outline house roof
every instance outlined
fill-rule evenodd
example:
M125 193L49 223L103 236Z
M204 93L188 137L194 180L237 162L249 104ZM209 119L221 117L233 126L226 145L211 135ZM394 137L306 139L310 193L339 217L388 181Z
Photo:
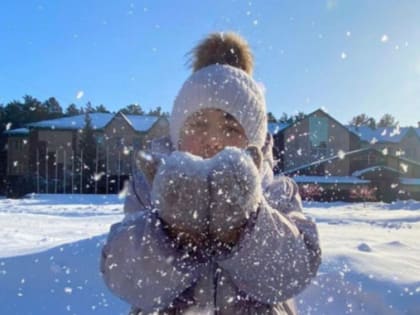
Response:
M29 129L25 128L15 128L17 129L12 129L4 131L3 133L9 136L27 136L29 133Z
M402 174L402 172L391 167L383 165L375 165L377 166L372 166L364 169L358 170L352 173L352 176L360 177L361 176L370 173L378 171L385 170L393 173Z
M414 129L418 137L420 138L420 128L408 127L384 127L373 129L368 126L347 126L348 129L359 136L362 141L368 142L373 144L377 142L398 143L406 136L410 129Z
M85 114L80 114L82 115L77 115L68 117L64 117L50 120L46 120L28 124L27 125L28 128L41 129L48 129L55 130L53 129L64 130L78 130L83 128L85 124ZM104 128L108 123L115 115L110 113L91 113L89 115L91 119L93 128L96 130Z
M359 179L359 178L352 176L302 176L298 175L300 176L294 176L293 179L298 183L316 183L323 184L321 183L330 184L366 184L370 183L370 180Z
M136 115L124 115L127 119L130 124L133 128L135 130L139 132L141 132L148 131L159 119L160 118L156 116Z
M400 178L400 183L406 185L420 185L420 178Z
M275 122L276 123L270 122L272 123L268 123L268 132L272 135L274 135L280 132L288 127L289 127L290 124L289 123Z
M28 128L32 129L71 130L78 130L83 128L85 124L85 114L75 115L77 116L64 117L50 120L46 120L28 124L27 125ZM142 132L149 130L153 125L160 117L155 116L137 115L125 115L120 113L127 121L131 125L135 131ZM106 127L116 115L111 113L91 113L89 115L91 119L93 128L95 130L100 130Z

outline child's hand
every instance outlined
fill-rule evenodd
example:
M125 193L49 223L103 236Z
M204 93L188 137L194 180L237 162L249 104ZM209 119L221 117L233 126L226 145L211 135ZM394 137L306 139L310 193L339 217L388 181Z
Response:
M258 205L262 198L260 177L258 170L261 164L261 152L254 146L251 150L242 150L235 148L226 148L215 156L212 160L212 169L209 176L210 182L210 207L209 234L214 239L229 243L236 242L239 234L237 231L246 223L249 218L251 213L257 210Z
M204 240L207 236L208 222L209 193L207 180L208 168L205 164L210 162L190 154L177 151L166 158L157 171L154 177L151 194L152 200L157 210L160 217L169 227L171 232L182 239L197 241Z

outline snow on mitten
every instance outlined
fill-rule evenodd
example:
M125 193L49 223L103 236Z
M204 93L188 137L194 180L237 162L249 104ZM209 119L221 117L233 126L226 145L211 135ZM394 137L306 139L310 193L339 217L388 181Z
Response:
M135 161L136 161L136 166L141 170L145 177L150 187L151 187L155 176L160 164L164 163L166 156L163 154L149 153L145 151L139 151Z
M184 235L188 240L201 241L207 237L209 197L207 178L208 171L208 160L204 160L200 157L184 152L175 151L161 164L155 175L152 187L151 195L152 201L156 208L160 217L169 227L171 232L173 232L182 239Z
M262 196L261 182L258 169L261 160L257 150L256 161L254 161L253 154L255 150L250 151L231 147L227 147L212 158L212 168L210 172L210 194L209 233L212 238L224 241L229 241L230 235L243 226L249 218L251 213L256 211Z

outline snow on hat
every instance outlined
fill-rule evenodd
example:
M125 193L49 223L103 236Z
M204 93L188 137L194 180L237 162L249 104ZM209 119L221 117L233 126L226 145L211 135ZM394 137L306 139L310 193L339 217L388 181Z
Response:
M255 145L261 148L264 144L266 138L267 124L265 101L262 89L252 77L252 54L246 41L234 33L212 33L193 50L193 73L186 81L176 97L170 119L170 134L173 144L177 146L182 128L187 118L192 114L203 109L220 109L232 115L241 125L244 129L250 145Z

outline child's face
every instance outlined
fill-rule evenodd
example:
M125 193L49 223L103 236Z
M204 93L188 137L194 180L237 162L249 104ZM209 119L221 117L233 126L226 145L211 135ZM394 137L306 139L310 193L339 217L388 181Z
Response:
M228 146L242 148L246 148L248 144L248 140L242 127L233 116L221 110L215 109L204 109L195 113L188 117L181 131L178 147L180 151L184 151L206 158L210 158Z

